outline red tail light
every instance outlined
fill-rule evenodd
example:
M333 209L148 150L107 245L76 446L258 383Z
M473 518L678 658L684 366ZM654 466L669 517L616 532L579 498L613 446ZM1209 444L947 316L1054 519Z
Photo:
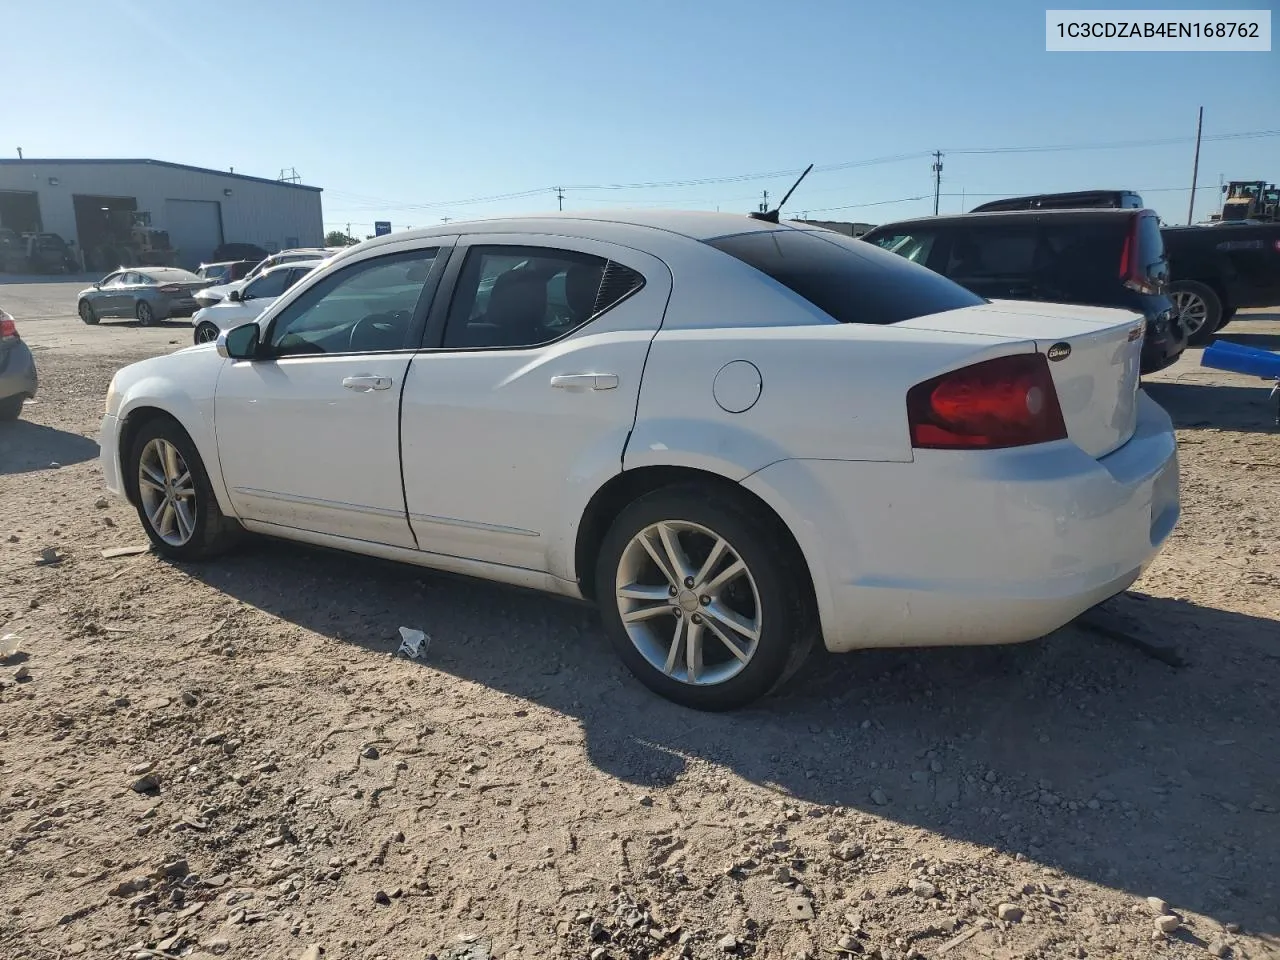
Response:
M18 337L18 332L13 318L4 311L0 309L0 339L9 339Z
M912 387L907 394L907 410L912 446L919 449L997 449L1041 443L1067 438L1066 428L1046 358L1039 352L1001 357L956 370Z

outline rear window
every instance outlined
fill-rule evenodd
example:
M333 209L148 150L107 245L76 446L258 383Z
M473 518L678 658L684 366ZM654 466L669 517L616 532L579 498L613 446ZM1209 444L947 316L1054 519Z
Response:
M712 246L754 267L842 323L891 324L922 316L978 305L985 301L945 277L866 242L833 233L823 234L793 230L780 230L749 233L707 241Z

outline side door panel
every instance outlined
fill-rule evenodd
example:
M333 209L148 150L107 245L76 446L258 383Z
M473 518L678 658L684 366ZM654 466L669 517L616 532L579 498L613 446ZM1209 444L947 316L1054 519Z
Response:
M440 251L429 262L424 248L359 259L303 288L298 296L280 301L260 320L267 343L279 343L278 356L266 351L263 359L229 362L222 371L216 388L215 427L225 487L238 517L284 527L409 548L416 546L406 516L400 470L399 403L410 360L421 338L427 310L454 238L432 238Z
M479 235L459 242L455 262L476 248L535 245L597 256L640 273L644 286L557 341L526 348L452 348L429 346L413 358L405 387L402 414L402 460L408 513L421 550L569 576L571 547L564 542L590 496L609 477L619 472L627 439L634 422L641 377L651 340L661 324L671 289L670 272L662 261L639 251L607 243L559 237ZM477 297L493 303L504 280L481 277ZM554 310L560 287L548 282L548 310ZM435 343L445 343L437 328Z

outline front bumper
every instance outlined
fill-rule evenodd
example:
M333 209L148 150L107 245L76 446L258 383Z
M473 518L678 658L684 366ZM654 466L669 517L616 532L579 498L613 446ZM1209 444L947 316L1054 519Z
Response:
M0 399L6 399L13 396L34 397L38 389L38 376L33 356L25 342L18 340L0 354Z
M128 499L122 479L119 445L120 420L115 416L108 414L102 418L99 437L100 455L100 465L107 490L113 495L122 499Z
M1098 460L1067 441L1002 451L915 451L914 463L785 460L770 466L742 482L781 512L799 541L812 572L826 646L835 652L870 647L994 644L1026 641L1048 634L1134 582L1159 550L1179 517L1177 452L1172 423L1163 409L1140 393L1137 430L1126 445Z

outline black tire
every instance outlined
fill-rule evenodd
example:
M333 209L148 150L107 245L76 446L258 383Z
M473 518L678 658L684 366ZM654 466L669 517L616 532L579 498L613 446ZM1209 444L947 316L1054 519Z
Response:
M144 424L134 438L125 468L140 522L158 554L175 561L191 561L207 559L222 554L234 547L244 533L238 522L225 516L221 511L199 454L185 430L174 420L168 417L157 417ZM154 527L146 509L143 491L139 489L140 463L149 444L157 440L166 441L176 448L191 475L194 489L194 518L189 538L181 544L170 542Z
M135 308L135 314L141 326L147 327L156 325L156 320L153 309L147 301L143 300L139 300Z
M97 325L100 319L93 307L87 300L81 300L78 307L78 311L81 319L86 325Z
M782 685L802 665L817 636L811 585L797 572L807 569L787 531L773 518L728 491L697 485L663 488L639 498L619 514L604 539L595 570L597 596L606 631L620 658L642 683L665 698L694 709L716 711L736 709L754 701ZM757 645L744 666L736 667L726 648L703 627L707 640L704 650L720 660L708 668L714 671L723 665L739 670L722 681L696 685L668 674L650 662L629 635L617 598L617 580L629 546L638 534L663 521L696 525L723 539L747 568L755 596L751 605L760 624ZM672 615L660 615L642 623L654 623L655 639L673 634L680 619L674 614L675 597ZM703 613L705 605L685 615L692 622L711 622ZM686 552L691 567L700 564L699 556Z
M13 421L19 418L23 408L24 398L22 395L0 398L0 422L7 421Z
M1222 323L1223 305L1218 295L1211 287L1197 281L1182 280L1169 283L1168 295L1174 303L1175 313L1182 322L1183 329L1188 332L1188 342L1195 346L1205 346ZM1196 324L1195 329L1191 328L1190 323Z
M197 325L192 336L196 345L215 341L220 333L220 329L217 325L207 321L204 321Z

